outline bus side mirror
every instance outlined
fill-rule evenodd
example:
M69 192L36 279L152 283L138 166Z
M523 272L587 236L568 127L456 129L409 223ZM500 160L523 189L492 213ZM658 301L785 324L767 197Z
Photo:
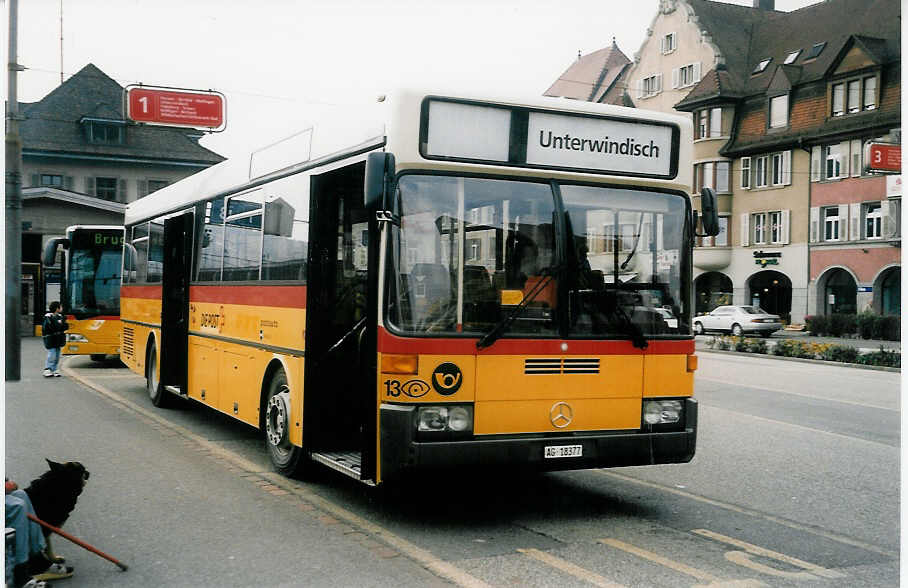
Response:
M68 249L70 243L68 239L60 237L58 238L54 238L48 241L45 245L42 256L42 264L46 267L53 267L56 263L57 252L60 245L64 249Z
M373 152L368 155L366 165L364 185L364 203L366 208L373 209L386 209L388 205L386 194L389 183L395 172L395 158L393 154L385 152Z
M716 195L712 189L705 187L701 189L701 222L704 232L703 236L715 236L719 234L720 230L718 216Z

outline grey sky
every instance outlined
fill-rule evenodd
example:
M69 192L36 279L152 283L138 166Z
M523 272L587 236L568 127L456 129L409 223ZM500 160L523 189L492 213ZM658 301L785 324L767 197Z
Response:
M92 62L122 85L133 83L222 91L227 97L227 129L203 139L201 143L230 158L289 134L325 113L370 101L399 85L467 89L498 94L541 94L581 51L585 54L607 46L615 36L619 46L631 59L645 38L645 30L657 12L658 0L568 0L460 0L453 2L430 0L261 0L257 2L224 2L220 0L63 0L63 72L66 77ZM38 100L60 83L60 0L19 0L19 63L29 68L19 75L19 100L25 102ZM789 11L811 4L814 0L776 0L776 9ZM748 6L753 0L734 0Z

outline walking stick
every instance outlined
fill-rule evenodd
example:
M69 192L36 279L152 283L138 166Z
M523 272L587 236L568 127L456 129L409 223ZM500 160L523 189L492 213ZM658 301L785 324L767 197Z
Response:
M51 531L80 546L110 561L119 567L121 570L126 571L128 567L111 556L97 549L83 541L58 528L43 521L30 513L27 513L28 518Z

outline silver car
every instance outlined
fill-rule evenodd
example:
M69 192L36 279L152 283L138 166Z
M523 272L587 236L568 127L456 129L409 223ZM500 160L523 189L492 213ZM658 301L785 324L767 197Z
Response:
M774 332L783 327L780 317L766 312L759 307L751 306L719 306L706 315L694 317L694 333L701 334L708 332L729 332L736 336L741 336L746 333L758 333L764 337L768 337Z

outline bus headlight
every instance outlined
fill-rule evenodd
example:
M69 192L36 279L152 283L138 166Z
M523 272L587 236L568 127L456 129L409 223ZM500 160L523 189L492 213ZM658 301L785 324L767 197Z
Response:
M67 333L66 336L67 342L72 343L80 343L84 342L85 343L89 342L87 338L81 334L71 333Z
M643 419L645 424L650 425L671 424L680 422L682 412L682 401L678 400L645 400L643 407Z
M437 406L427 405L418 407L417 420L417 431L423 433L468 433L472 431L473 423L472 407L463 405Z

